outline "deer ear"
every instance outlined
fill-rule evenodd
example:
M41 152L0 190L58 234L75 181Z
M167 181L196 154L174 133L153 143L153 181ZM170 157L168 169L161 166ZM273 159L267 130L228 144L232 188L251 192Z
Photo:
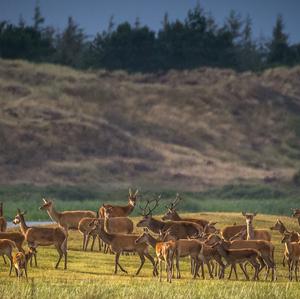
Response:
M26 215L27 211L25 210L22 214L22 215Z
M242 215L245 216L246 216L246 213L243 211L242 210Z
M45 202L43 203L48 203L48 201L44 198L41 199Z
M20 214L21 214L21 212L19 208L17 208L17 213Z
M257 212L255 212L254 211L253 216L256 216L257 214Z
M130 198L132 196L132 192L130 187L129 189L129 194Z
M134 195L135 196L138 194L139 190L137 189Z
M217 222L210 222L207 224L213 226L217 224Z

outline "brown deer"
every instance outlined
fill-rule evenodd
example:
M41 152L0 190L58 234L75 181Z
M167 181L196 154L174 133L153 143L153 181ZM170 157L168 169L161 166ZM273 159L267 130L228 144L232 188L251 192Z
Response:
M17 252L13 257L13 264L15 268L16 274L19 280L23 274L23 269L25 273L26 280L28 279L27 272L27 266L28 262L36 252L35 248L30 248L28 252L27 253Z
M173 202L171 202L169 206L166 206L167 210L167 211L162 218L162 220L181 221L195 222L196 223L200 225L204 229L205 226L209 224L209 221L203 219L185 218L180 217L176 210L177 207L179 203L182 199L179 195L178 192L175 199Z
M119 206L108 204L103 204L99 209L99 216L100 218L104 218L105 208L112 208L112 217L126 217L130 214L131 214L135 207L137 199L138 191L137 189L135 193L132 193L131 189L129 189L128 204L125 206Z
M231 245L231 243L222 239L219 239L221 240L212 245L213 248L216 248L220 255L225 259L226 263L225 267L228 267L229 265L233 266L233 267L235 274L237 280L238 278L236 270L236 263L240 264L240 266L247 280L249 280L249 277L246 271L242 265L242 263L247 262L248 262L253 266L255 270L255 274L254 275L253 280L259 280L258 273L259 273L260 265L257 260L260 256L260 252L255 249L249 249L251 248L243 249L230 249Z
M261 265L259 272L266 266L267 266L267 270L266 274L265 279L266 280L269 274L269 271L271 268L272 272L272 280L276 280L276 268L274 258L274 251L275 247L274 246L271 242L262 240L236 240L232 241L229 241L230 246L229 249L255 249L260 253L260 257L258 257L258 259ZM205 244L211 246L222 239L218 236L214 234L209 236Z
M42 227L28 227L25 222L24 213L21 213L18 209L18 213L13 221L15 225L19 224L21 230L25 236L25 240L27 241L29 248L35 249L39 246L47 246L54 245L56 249L59 254L59 258L56 264L55 268L59 268L58 267L63 256L64 256L64 269L67 269L67 236L63 228L59 227L52 228ZM34 250L33 253L34 255Z
M44 203L40 208L40 210L45 210L53 221L59 224L65 231L68 236L68 230L71 229L78 229L78 226L81 219L85 217L91 217L96 218L96 212L85 210L69 211L57 212L52 201L50 200L43 199Z
M159 266L159 280L161 283L162 277L162 266L163 260L166 264L167 274L167 281L171 283L173 268L173 258L176 251L176 245L175 241L172 240L164 242L156 239L147 232L144 232L141 236L136 239L135 242L137 244L145 244L145 243L153 247L155 250Z
M292 216L292 217L297 218L299 226L300 224L300 209L294 208L290 209L293 211Z
M250 213L248 213L242 212L242 214L245 218L246 219L247 235L247 240L260 240L271 241L271 235L269 231L262 229L254 229L253 226L253 221L254 217L258 214L256 212L252 214Z
M7 228L7 222L3 215L3 204L4 203L0 202L0 232L5 232Z
M2 255L4 257L6 255L10 261L10 268L9 275L11 275L12 267L13 266L12 259L12 254L13 248L17 247L16 246L15 242L12 241L8 239L4 239L0 240L0 255Z
M287 233L291 234L291 242L297 242L299 241L299 237L298 233L297 233L293 231L288 231L283 223L283 222L278 219L277 220L274 226L269 229L274 230L275 230L279 231L282 236L283 236ZM285 260L286 256L284 253L282 263L285 268Z
M230 226L226 226L222 229L221 230L221 235L224 239L228 241L237 234L241 232L242 231L246 231L247 227L246 225L239 225L235 224Z
M24 218L24 214L25 216L26 212L21 213L21 212L18 208L17 211L17 215L16 215L14 220L12 221L15 225L20 224L21 233L24 235L25 238L26 234L26 233L29 228L26 224ZM35 261L35 265L37 268L37 258L35 253L33 253L33 256ZM30 264L32 267L32 259L30 259Z
M285 244L285 254L287 258L289 269L289 280L293 280L293 270L294 268L295 278L297 282L298 280L298 273L297 275L298 269L298 264L300 257L300 243L298 242L292 242L292 234L290 233L286 233L285 231L283 238L281 242Z
M24 250L22 246L25 239L24 235L22 233L16 232L0 232L0 240L6 239L10 240L14 242L16 246L19 251L24 252Z
M161 221L152 217L152 213L158 205L160 197L150 201L148 199L145 207L141 207L143 219L138 222L136 226L139 227L145 227L149 229L156 234L160 233L164 234L168 230L170 234L177 239L185 239L201 234L203 230L201 226L196 223L192 222L184 221L169 221L167 222ZM151 205L154 200L154 206L151 208L148 206Z
M138 275L143 266L145 262L145 257L149 259L153 266L153 276L156 276L157 272L155 262L153 258L149 253L148 249L148 245L144 243L142 244L136 244L135 242L138 236L130 234L118 234L114 233L112 234L105 231L104 224L101 220L103 219L99 219L90 223L94 230L95 229L99 230L99 236L105 243L109 245L113 253L115 253L115 267L114 274L117 274L118 266L123 272L127 273L127 271L120 265L119 260L120 255L124 252L135 252L140 256L141 264L137 271L135 275Z
M133 223L129 218L125 217L117 217L111 218L110 214L111 208L106 208L106 212L108 216L107 223L105 224L105 228L107 232L112 233L131 234L133 231ZM84 236L83 245L83 250L86 250L91 236L93 239L91 250L93 250L93 248L96 237L99 237L99 231L92 228L90 224L90 223L95 220L99 221L98 220L104 224L104 219L102 218L94 218L86 217L81 220L79 224L78 229L83 235ZM99 242L99 251L101 247L100 243Z

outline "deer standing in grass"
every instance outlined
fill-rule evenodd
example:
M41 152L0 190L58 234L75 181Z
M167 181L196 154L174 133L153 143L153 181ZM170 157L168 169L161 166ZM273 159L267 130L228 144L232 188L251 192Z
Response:
M156 208L159 204L160 196L150 201L148 199L144 207L139 206L142 212L143 219L138 222L136 226L139 227L145 227L149 229L156 234L160 233L164 234L168 230L172 236L173 236L177 239L188 239L186 238L191 237L202 234L203 228L198 224L193 222L183 221L166 221L168 222L161 221L152 217L152 213ZM152 208L148 207L154 202L154 206Z
M167 210L167 211L162 218L162 220L181 221L195 222L196 223L200 225L204 229L205 226L208 225L209 221L202 219L188 218L184 218L180 217L176 210L179 203L182 199L179 195L178 192L175 199L173 202L171 202L169 206L166 206Z
M112 208L111 218L112 217L126 217L130 214L131 214L135 207L137 199L138 191L137 189L135 193L132 193L131 189L129 189L128 204L125 206L120 206L108 204L102 204L104 205L99 208L99 216L100 218L104 218L105 210L105 208Z
M294 208L292 210L293 212L292 217L297 218L299 226L300 226L300 209Z
M267 270L265 278L265 281L268 277L270 269L272 270L272 280L276 280L276 270L274 258L274 251L275 247L274 246L271 242L262 240L235 240L233 241L228 241L228 245L230 245L231 246L227 249L255 249L261 254L258 258L259 261L261 265L259 272L266 266L267 266ZM206 245L212 246L221 240L220 236L214 235L210 235L212 236L209 236L206 242L205 241Z
M248 213L242 212L242 214L245 218L246 219L247 235L247 240L260 240L271 241L271 235L269 231L262 229L254 229L253 225L253 221L254 217L258 214L256 212L252 214L250 213Z
M3 215L3 204L4 203L0 202L0 232L5 232L7 228L7 222Z
M19 209L18 212L13 222L15 225L19 224L21 230L25 236L25 240L27 241L29 248L35 249L39 246L45 246L54 245L56 249L59 254L59 258L56 264L55 268L59 268L58 267L63 256L64 258L64 269L67 269L67 236L64 230L60 227L51 228L43 227L27 227L24 216L25 213L21 213Z
M110 233L106 232L105 228L105 224L103 223L102 219L91 221L91 225L94 229L98 230L100 238L107 244L109 245L113 253L115 253L115 267L114 274L117 274L118 266L123 272L127 273L127 271L120 265L119 261L120 255L124 252L135 252L139 255L141 262L140 266L135 274L138 275L143 266L145 262L145 257L150 260L153 266L153 276L157 276L157 272L155 262L153 258L149 253L148 249L148 245L144 243L142 244L136 244L135 242L138 236L130 234L122 234ZM108 218L110 216L107 214L105 214L105 218Z
M23 269L25 273L26 280L28 279L27 272L27 266L28 262L36 252L35 248L30 248L28 252L27 253L17 252L13 257L13 264L15 268L16 276L17 276L19 280L23 274Z
M247 280L249 280L249 277L247 273L242 264L242 263L247 262L248 262L254 267L255 271L255 273L253 277L253 280L259 280L258 273L259 273L260 265L257 260L260 256L260 254L258 250L252 248L234 249L230 249L231 245L229 241L225 241L221 238L220 240L211 246L214 248L216 248L220 255L225 259L227 263L225 266L226 267L230 265L233 267L235 274L237 280L238 278L236 270L236 264L239 263L242 270Z
M9 275L11 275L12 267L13 266L12 255L13 248L17 247L16 246L15 242L12 241L7 239L4 239L0 240L0 256L1 254L4 258L5 254L8 258L10 262L10 268Z
M269 229L274 230L275 230L279 231L282 236L283 236L287 233L291 234L291 242L298 242L299 240L299 236L297 232L292 231L288 231L283 222L278 219L277 220L274 226ZM285 259L287 258L286 253L286 251L284 252L282 263L285 268Z
M41 210L47 211L48 214L52 220L60 225L65 231L68 236L68 230L71 229L78 229L78 226L81 219L85 217L91 217L96 218L96 212L87 210L68 211L58 212L54 207L53 201L49 200L43 199L44 204L40 207L40 211Z
M168 282L171 282L173 269L173 261L174 255L176 251L176 245L175 241L170 240L170 241L163 242L156 239L147 232L144 232L141 236L136 239L135 242L137 244L144 244L146 243L154 248L157 258L157 264L159 264L159 280L161 283L162 279L162 274L163 268L162 263L164 262L166 263L167 279Z
M285 232L283 238L281 242L285 244L285 255L287 259L289 268L289 280L293 280L293 270L294 268L295 278L297 282L298 280L298 264L300 257L300 243L298 242L292 242L292 234L290 233Z

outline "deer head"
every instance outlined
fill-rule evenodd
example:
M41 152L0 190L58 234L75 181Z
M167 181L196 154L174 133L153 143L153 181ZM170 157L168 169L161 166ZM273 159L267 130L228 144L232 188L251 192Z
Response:
M292 216L292 217L297 218L299 218L300 216L300 209L294 208L290 209L293 211Z
M246 223L248 224L252 224L254 218L257 214L257 212L253 213L254 214L248 213L247 213L243 211L242 214L246 219Z
M212 246L217 243L218 243L222 240L221 237L216 234L211 234L204 243L205 245Z
M53 203L51 200L48 200L44 198L42 199L44 203L39 209L42 210L48 210L52 207Z
M285 232L281 241L281 243L286 243L291 242L292 234L293 233L289 233Z
M138 189L134 192L136 193L132 193L131 188L129 188L129 191L128 202L131 206L135 207L137 199L138 191L139 193Z
M12 220L13 224L14 224L16 225L20 223L22 219L22 218L26 213L26 211L22 212L21 213L20 209L17 209L17 213L13 221Z
M177 192L175 200L171 202L169 206L166 206L167 210L167 211L162 218L162 220L172 220L174 217L176 213L176 209L179 203L182 199Z
M277 218L275 225L269 228L272 230L274 230L281 231L284 227L283 223L278 219Z
M161 198L161 195L159 195L158 198L155 198L151 200L147 200L147 201L144 207L139 206L139 207L141 210L141 214L143 217L143 219L138 222L136 226L139 227L147 227L149 224L152 218L152 213L156 208L158 205ZM154 202L154 206L150 207L153 202Z

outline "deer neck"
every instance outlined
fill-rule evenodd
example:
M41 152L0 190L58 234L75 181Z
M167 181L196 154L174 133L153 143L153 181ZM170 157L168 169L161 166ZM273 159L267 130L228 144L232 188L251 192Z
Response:
M287 232L287 231L286 227L282 224L281 225L279 231L282 235L283 234L286 232Z
M109 227L109 218L108 217L104 217L104 229L108 234L110 230Z
M247 224L247 240L253 240L254 238L254 229L252 223L251 221L251 223L249 222L245 223Z
M21 215L20 218L20 228L23 235L25 235L29 227L28 227L26 223L23 215Z
M158 240L153 237L154 236L148 235L148 241L149 245L153 247L155 250L156 244L160 241L156 241Z
M300 217L296 218L298 219L298 223L300 226Z
M154 218L151 218L150 222L149 223L148 228L152 231L156 233L159 233L162 229L163 231L164 225L165 227L165 222L158 220Z
M176 211L174 211L172 218L172 220L177 221L183 220L182 219Z
M134 207L129 201L128 204L125 206L123 208L124 213L127 215L131 214L134 209Z
M100 228L99 233L99 235L104 242L110 245L112 242L114 238L114 236L113 235L106 232L104 226L102 230L102 228Z
M60 213L57 211L56 210L52 204L49 209L47 211L48 214L51 219L55 222L60 223L60 219L61 213Z
M292 253L292 247L290 241L286 241L288 242L285 242L285 247L287 252L290 254Z
M228 258L228 254L224 247L221 245L220 244L217 248L218 253L222 256L227 260Z

